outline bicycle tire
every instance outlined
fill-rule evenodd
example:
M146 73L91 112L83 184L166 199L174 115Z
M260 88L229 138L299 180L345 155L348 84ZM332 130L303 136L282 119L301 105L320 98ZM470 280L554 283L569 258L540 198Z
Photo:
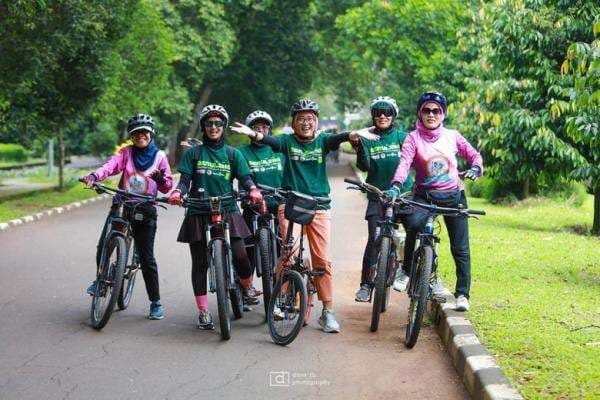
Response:
M127 308L131 301L135 284L137 273L140 267L139 257L137 253L137 248L132 240L129 251L127 255L128 261L123 276L123 282L120 289L117 304L120 310L124 310ZM131 263L129 260L131 254Z
M126 249L125 242L123 238L117 235L110 237L103 250L106 254L96 279L96 291L92 297L91 312L91 324L94 329L100 330L107 324L114 309L121 287L123 281L122 277L124 273L126 258ZM101 305L106 303L103 311ZM112 261L113 253L115 257L114 262Z
M389 307L390 297L390 286L386 286L384 292L384 298L381 307L381 313L385 313Z
M215 274L217 301L219 322L221 338L228 341L231 337L231 320L229 310L229 299L226 282L225 271L226 263L225 265L224 244L222 239L215 239L212 244L210 261Z
M273 278L274 266L271 264L273 259L271 245L270 231L266 228L263 227L258 230L258 244L259 257L258 259L261 264L261 268L262 274L261 278L262 280L263 300L265 312L265 318L268 312L269 304L273 290Z
M307 305L304 319L303 326L306 326L310 320L314 306L314 294L316 290L313 285L313 282L307 276L306 283L307 301Z
M376 332L378 328L380 317L385 300L385 296L387 273L388 259L391 243L391 238L385 236L380 239L378 252L377 253L377 270L375 280L375 286L373 290L373 298L372 315L370 329L371 332Z
M426 245L417 250L417 256L414 264L417 268L415 276L415 280L416 286L412 287L413 290L409 291L410 299L410 303L408 317L408 322L406 330L405 345L409 348L413 348L417 341L419 335L426 306L429 297L430 285L429 285L431 274L433 259L433 250L431 246Z
M233 288L229 289L229 293L232 309L233 314L236 319L241 319L243 316L243 296L241 286L239 281L236 276Z
M289 270L284 271L282 276L277 281L269 305L269 309L267 315L267 320L271 336L274 343L282 346L290 344L297 336L303 325L307 304L306 289L301 275L297 271ZM289 332L283 333L279 330L279 326L286 320L292 321L290 325ZM275 306L278 306L281 311L284 315L281 320L276 320L274 316Z

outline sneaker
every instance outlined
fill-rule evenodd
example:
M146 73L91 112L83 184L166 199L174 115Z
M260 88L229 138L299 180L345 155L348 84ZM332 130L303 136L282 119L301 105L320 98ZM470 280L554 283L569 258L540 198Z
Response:
M440 296L446 293L446 289L441 280L439 277L436 277L436 280L433 286L432 290L432 294L435 296Z
M355 299L356 302L367 302L369 301L370 293L370 288L368 284L363 284L359 287L361 288L356 292Z
M280 321L284 319L285 315L283 311L277 306L274 306L273 315L273 319L276 321Z
M98 281L93 281L93 283L88 287L86 291L90 296L94 296L95 292L96 292L97 282Z
M469 300L463 295L459 295L456 299L456 305L455 310L458 311L468 311L470 307L469 302Z
M242 287L243 299L244 304L253 305L259 304L259 301L258 296L256 293L256 289L251 285L247 287Z
M393 289L399 292L406 292L409 281L409 276L405 274L403 270L401 269L400 268L396 275L393 285Z
M152 320L160 320L164 318L164 309L160 303L161 302L152 302L149 309L148 318Z
M340 326L336 319L333 310L324 309L320 318L319 319L319 324L323 329L324 332L331 333L336 333L340 332Z
M200 310L198 319L197 328L203 330L214 330L214 323L213 323L211 314L207 311L201 311Z

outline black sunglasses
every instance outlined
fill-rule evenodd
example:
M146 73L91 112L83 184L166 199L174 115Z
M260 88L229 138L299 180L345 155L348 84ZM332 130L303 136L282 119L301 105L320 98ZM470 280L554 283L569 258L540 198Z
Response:
M215 127L219 128L224 126L224 122L220 120L216 121L211 121L205 120L207 121L203 121L202 125L204 128L208 128Z
M395 114L394 113L392 109L373 109L372 112L372 116L374 117L378 117L382 116L391 117Z
M421 113L425 115L434 114L432 115L437 116L441 113L441 109L439 108L422 108Z

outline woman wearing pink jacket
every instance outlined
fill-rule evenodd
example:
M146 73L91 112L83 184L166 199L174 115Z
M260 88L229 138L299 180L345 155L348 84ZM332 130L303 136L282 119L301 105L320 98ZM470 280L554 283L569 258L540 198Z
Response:
M413 189L415 201L428 204L433 203L448 207L455 207L459 204L467 207L463 183L460 178L456 158L457 154L469 162L471 168L464 174L467 178L475 180L483 174L482 157L458 131L445 128L443 124L447 107L446 100L441 94L434 92L427 92L420 97L417 108L417 118L416 129L409 134L403 144L400 161L392 182L392 188L388 191L391 196L400 194L402 185L406 180L411 166L416 172ZM464 217L444 217L450 240L452 254L455 262L457 278L455 293L457 310L466 312L469 308L469 294L471 278L470 271L471 267L468 234L468 219ZM402 279L406 288L415 244L416 234L426 223L429 211L414 206L414 213L404 218L403 223L407 233L403 269L404 275Z
M83 181L89 186L110 176L122 173L118 188L128 191L145 195L156 196L157 192L167 193L171 190L173 181L168 161L165 153L157 148L154 142L155 127L152 117L143 114L139 114L129 119L127 130L134 144L122 148L117 154L113 156L101 167L94 172L84 177ZM162 319L164 315L164 310L160 302L158 270L154 254L154 243L157 219L157 212L155 206L144 204L136 207L136 218L130 218L131 226L135 244L139 251L141 268L148 296L151 303L148 315L148 319ZM97 265L99 262L105 231L108 227L108 222L117 207L113 205L105 223L97 251ZM96 281L87 290L88 294L94 295Z

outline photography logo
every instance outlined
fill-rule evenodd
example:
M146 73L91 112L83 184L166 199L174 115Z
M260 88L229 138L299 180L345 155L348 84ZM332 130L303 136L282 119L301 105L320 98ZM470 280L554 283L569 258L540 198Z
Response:
M270 371L269 374L269 387L290 387L290 371Z

